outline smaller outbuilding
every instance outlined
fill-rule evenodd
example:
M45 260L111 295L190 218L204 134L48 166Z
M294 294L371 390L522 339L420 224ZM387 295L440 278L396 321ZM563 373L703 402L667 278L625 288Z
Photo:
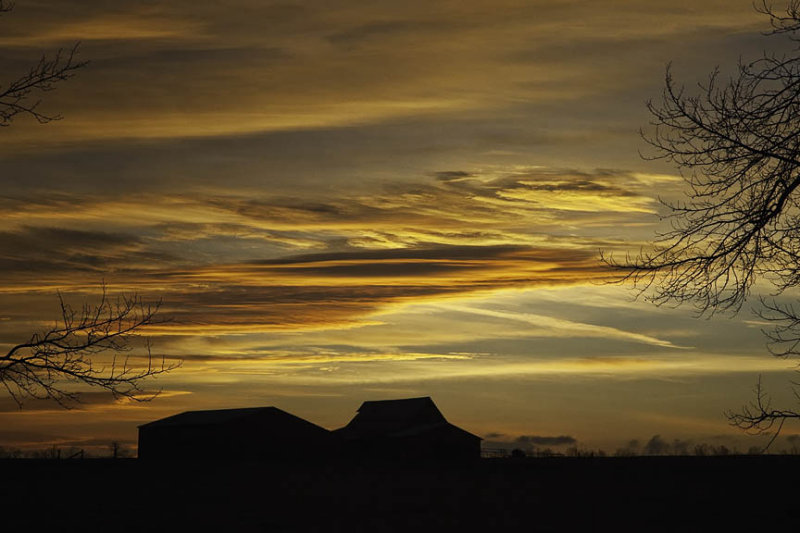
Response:
M435 462L469 461L479 459L481 438L448 422L430 397L364 402L348 425L333 432L341 455L351 460L380 461Z
M138 456L142 459L227 459L271 461L304 460L324 457L330 449L331 435L328 430L275 407L250 408L195 411L185 412L139 426Z

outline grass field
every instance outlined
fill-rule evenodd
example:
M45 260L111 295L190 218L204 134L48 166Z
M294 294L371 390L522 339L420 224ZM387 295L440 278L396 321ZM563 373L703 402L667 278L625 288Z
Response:
M731 456L727 457L677 457L486 459L469 466L428 467L401 465L373 467L338 465L289 467L285 465L217 461L161 463L134 460L1 460L0 486L3 504L2 530L9 531L313 531L703 531L797 531L800 526L795 488L800 480L800 456Z

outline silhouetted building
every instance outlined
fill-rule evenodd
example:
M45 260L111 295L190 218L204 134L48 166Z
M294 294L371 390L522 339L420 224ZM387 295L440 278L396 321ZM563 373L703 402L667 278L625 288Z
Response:
M216 459L265 460L281 461L320 458L330 450L331 435L328 430L274 407L196 411L189 411L139 426L139 459L174 459L193 458Z
M418 398L364 402L348 425L333 432L341 453L349 459L403 461L419 462L426 461L454 461L475 460L480 457L480 443L482 439L448 422L429 396Z

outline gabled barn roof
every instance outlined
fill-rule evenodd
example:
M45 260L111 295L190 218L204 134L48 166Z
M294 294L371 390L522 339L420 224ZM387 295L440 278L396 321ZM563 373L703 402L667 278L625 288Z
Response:
M307 425L327 432L327 430L296 416L275 407L258 407L250 408L192 411L185 412L148 423L139 426L139 428L192 426L207 426L224 424L256 416L263 418L267 417L297 424Z
M346 426L333 432L344 438L356 438L370 436L400 437L424 433L444 427L448 427L475 438L479 438L449 423L436 406L430 397L414 398L363 402L356 415Z
M363 402L356 415L346 427L352 429L364 431L377 430L392 430L396 431L416 426L447 422L430 397L415 398L392 400L370 401Z

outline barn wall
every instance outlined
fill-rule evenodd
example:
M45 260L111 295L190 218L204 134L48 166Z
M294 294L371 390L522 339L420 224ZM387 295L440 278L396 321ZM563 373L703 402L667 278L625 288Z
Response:
M168 426L140 427L139 432L139 457L145 459L223 459L279 461L294 460L311 460L328 455L331 449L329 432L312 424L287 418L270 416L260 420L256 417L233 421L229 423L204 426Z

